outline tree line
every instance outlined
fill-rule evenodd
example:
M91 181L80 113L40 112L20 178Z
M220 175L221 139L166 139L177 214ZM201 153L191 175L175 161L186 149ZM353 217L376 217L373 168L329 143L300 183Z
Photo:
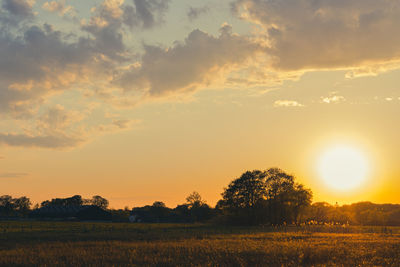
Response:
M296 181L294 176L278 168L272 168L265 170L247 171L231 182L224 189L215 207L210 207L198 192L193 192L186 198L186 202L170 209L161 201L157 201L150 205L128 209L108 209L109 201L98 195L86 200L79 195L66 198L56 198L44 201L32 207L30 199L26 197L14 198L7 195L0 197L0 218L25 218L29 217L41 219L55 218L59 219L74 218L85 220L102 220L125 221L149 223L178 222L190 223L197 222L210 222L224 224L249 225L256 225L309 224L341 224L364 225L400 225L400 205L394 204L375 204L368 202L364 202L341 206L333 205L323 202L312 203L312 191Z

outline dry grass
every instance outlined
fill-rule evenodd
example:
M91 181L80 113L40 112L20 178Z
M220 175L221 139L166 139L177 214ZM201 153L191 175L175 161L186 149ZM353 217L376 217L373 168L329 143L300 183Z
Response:
M198 266L339 266L400 266L400 235L399 228L333 227L287 227L279 229L269 228L238 228L216 227L204 225L164 225L158 224L146 225L95 223L74 223L2 222L0 226L0 266Z

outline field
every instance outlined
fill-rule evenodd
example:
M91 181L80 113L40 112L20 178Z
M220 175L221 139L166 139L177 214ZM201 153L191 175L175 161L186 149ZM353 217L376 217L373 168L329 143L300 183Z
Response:
M291 226L278 228L266 227L219 227L207 225L158 224L81 223L76 222L0 222L0 266L171 266L338 266L400 266L400 228L374 227L310 226L297 227Z

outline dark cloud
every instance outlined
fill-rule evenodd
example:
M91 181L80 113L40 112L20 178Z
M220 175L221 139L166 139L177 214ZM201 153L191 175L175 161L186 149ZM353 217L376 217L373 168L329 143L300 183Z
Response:
M105 0L101 5L95 8L95 12L88 23L82 25L82 29L92 34L94 38L93 42L95 50L115 60L128 60L125 54L127 49L124 43L124 28L135 29L133 28L149 29L161 24L169 5L170 0L133 0L133 5L123 4L123 1L119 1Z
M189 7L189 9L187 13L187 15L190 21L192 21L196 19L202 15L208 13L210 10L211 9L207 6L203 6L201 7Z
M176 43L174 46L167 49L157 46L145 46L145 50L140 67L134 67L129 71L121 76L117 82L122 86L128 90L134 89L147 88L147 94L154 96L159 96L175 92L181 92L194 90L200 86L205 86L214 79L216 75L225 69L230 69L244 62L257 53L260 49L259 45L254 43L246 37L240 36L232 33L231 26L225 25L220 30L220 35L215 37L199 30L195 30L190 33L183 43Z
M33 16L32 7L34 1L18 0L3 0L2 8L6 10L13 15L21 17L28 17Z
M32 9L33 1L17 0L3 0L0 10L0 31L2 32L8 29L8 28L12 28L16 27L23 22L25 22L33 20L34 16Z
M123 22L127 25L131 27L139 27L144 29L148 29L161 24L164 20L165 13L168 11L170 0L133 0L133 6L129 5L124 5L123 8L124 12L123 17Z
M38 26L22 27L18 33L5 31L0 35L0 113L17 113L26 112L30 105L39 103L43 97L55 90L62 90L80 79L79 73L84 73L91 68L101 73L101 69L107 70L105 63L100 60L94 60L97 52L94 47L93 40L81 38L75 38L58 31L54 31L50 25L46 24L40 27Z
M72 84L78 84L81 79L88 79L92 76L103 77L106 81L118 67L120 63L129 61L131 56L124 43L124 26L150 28L161 22L168 7L169 1L159 0L153 0L133 1L131 6L134 10L135 23L127 25L124 8L129 5L122 5L122 1L105 0L100 6L96 7L94 14L88 23L82 23L82 29L90 34L90 36L80 37L72 34L54 30L50 24L38 25L18 25L18 22L23 20L22 16L27 16L31 14L33 1L13 0L8 0L3 2L0 12L1 33L0 40L0 114L14 114L14 116L29 116L43 99L55 91L68 90ZM15 28L10 29L5 26L8 12L15 21Z

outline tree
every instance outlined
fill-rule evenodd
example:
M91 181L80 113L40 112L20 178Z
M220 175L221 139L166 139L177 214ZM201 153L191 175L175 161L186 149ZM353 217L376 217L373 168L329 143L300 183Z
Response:
M221 210L229 215L236 215L231 218L244 223L251 224L268 223L275 224L290 223L297 222L303 209L311 203L312 194L309 189L305 189L303 185L295 183L293 176L288 174L279 168L272 168L265 171L256 170L246 172L239 178L231 182L222 194L223 199L217 203L217 209Z
M73 196L65 199L65 206L82 206L83 204L83 200L81 196L79 195L75 195Z
M297 223L299 218L300 213L303 209L311 204L312 193L309 189L305 189L303 185L296 183L293 176L278 168L271 168L266 171L266 181L267 199L269 203L270 222L274 224L291 223Z
M30 210L31 203L29 198L26 197L14 198L8 195L5 195L0 197L0 216L22 216L27 215Z
M293 222L298 223L300 218L299 218L301 213L308 207L311 205L312 195L312 191L309 189L303 188L305 187L301 184L297 184L297 182L294 186L293 191L291 195L292 197L291 206L293 214Z
M330 219L329 216L333 208L329 203L323 202L315 202L317 203L313 203L309 208L309 216L308 214L309 220L315 221L313 222L317 223L324 223L329 222Z
M293 176L286 173L282 170L278 168L269 168L265 173L265 179L267 194L267 198L270 199L277 199L282 198L288 194L293 187L294 185L294 178Z
M166 206L164 202L160 201L155 201L152 206L156 208L166 208Z
M14 199L14 204L16 211L23 215L25 215L30 211L30 207L32 204L29 198L25 197L22 197Z
M198 192L195 191L189 195L186 199L186 205L191 216L192 221L196 222L205 221L211 218L212 216L212 210L206 203L202 198Z
M97 196L93 196L90 202L93 205L99 207L103 209L107 209L109 204L109 201L106 199L100 196L96 195Z
M10 216L14 209L15 208L14 205L12 197L8 195L4 195L0 197L0 216Z
M268 205L269 221L273 224L281 224L289 221L291 216L289 206L290 199L294 190L294 177L286 173L282 170L278 168L271 168L266 171L266 185Z
M47 200L42 202L41 205L41 207L52 206L81 206L85 203L84 202L83 198L79 195L74 195L74 196L67 198L57 198L50 200L52 201Z
M222 205L226 208L233 210L244 209L248 209L254 207L260 200L264 199L266 195L265 184L264 180L266 175L265 172L256 170L254 171L248 171L241 175L241 177L231 182L225 190L222 195L223 199Z
M228 215L232 221L235 221L240 224L242 223L249 224L259 223L261 214L260 211L265 204L266 193L266 185L265 181L266 173L258 170L248 171L242 174L240 178L238 178L231 182L222 194L223 199L218 203L218 207L225 211L226 215Z
M205 202L202 198L198 192L194 191L186 198L186 201L190 208L191 207L199 207L206 203Z

